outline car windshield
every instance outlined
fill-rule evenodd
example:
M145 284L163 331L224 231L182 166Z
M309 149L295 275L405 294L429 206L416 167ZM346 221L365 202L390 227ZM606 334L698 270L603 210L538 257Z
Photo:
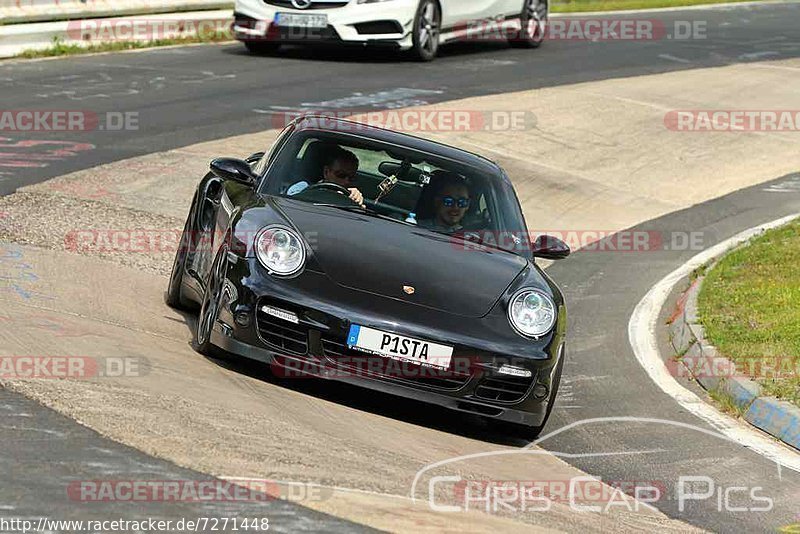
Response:
M271 165L262 189L264 194L317 204L322 209L332 207L356 211L402 224L444 234L525 255L525 247L520 246L520 236L526 235L524 222L516 195L507 180L498 172L491 174L458 161L357 135L315 131L305 131L293 134ZM364 199L359 205L359 193Z

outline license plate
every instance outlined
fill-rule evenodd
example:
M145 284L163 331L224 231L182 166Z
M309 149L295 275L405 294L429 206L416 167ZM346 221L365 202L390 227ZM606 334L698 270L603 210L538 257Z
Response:
M352 325L348 334L347 343L348 347L357 349L362 351L400 361L411 362L421 365L445 370L449 368L453 352L453 347L438 344L381 331L358 325Z
M308 28L326 28L328 24L327 14L306 14L284 13L276 13L274 21L277 26Z

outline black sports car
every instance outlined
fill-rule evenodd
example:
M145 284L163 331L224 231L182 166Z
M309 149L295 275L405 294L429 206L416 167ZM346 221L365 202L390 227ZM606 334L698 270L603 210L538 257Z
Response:
M543 235L531 243L520 206L507 174L495 164L477 155L427 140L342 120L309 116L294 121L281 134L268 153L255 154L246 160L216 159L195 192L165 298L172 307L200 307L195 347L204 354L219 349L266 363L287 376L314 376L343 381L480 415L510 425L530 438L540 433L555 401L565 355L566 311L561 291L536 263L535 258L561 259L571 252L563 242Z

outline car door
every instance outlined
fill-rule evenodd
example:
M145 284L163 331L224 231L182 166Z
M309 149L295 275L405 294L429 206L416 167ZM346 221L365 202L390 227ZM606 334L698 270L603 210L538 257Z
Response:
M442 8L442 26L445 31L452 28L466 25L468 22L487 18L489 12L495 8L490 4L494 4L498 0L440 0Z
M506 18L519 15L522 11L524 3L524 0L487 0L486 5L486 9L483 14L483 18L487 19Z
M500 0L504 4L500 7L502 8L502 13L507 17L518 17L522 13L524 5L526 4L526 0Z

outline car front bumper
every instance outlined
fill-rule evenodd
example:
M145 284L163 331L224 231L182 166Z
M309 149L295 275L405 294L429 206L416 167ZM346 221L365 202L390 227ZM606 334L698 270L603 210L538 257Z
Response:
M359 5L356 0L337 2L330 5L346 4L340 7L312 8L300 10L292 7L290 2L281 0L236 0L233 30L236 39L247 42L270 42L310 44L326 44L333 43L385 46L406 50L412 46L412 30L417 4L416 0L395 0ZM276 13L327 15L328 28L279 27L274 24Z
M366 310L346 298L348 290L333 288L332 293L315 289L331 283L323 273L306 272L295 280L277 280L265 275L256 260L239 257L229 263L220 315L211 335L211 343L229 352L270 365L275 373L288 378L317 377L351 384L490 418L532 426L539 426L545 419L558 363L565 355L564 334L555 333L535 351L522 357L494 352L486 348L500 348L495 344L479 347L465 342L463 337L431 334L436 330L428 326L419 326L387 309L384 316L374 310ZM344 345L350 324L359 324L454 346L453 363L448 371L435 371L357 352ZM260 312L264 304L296 314L301 319L298 325ZM530 377L514 376L498 372L504 364L530 372Z

